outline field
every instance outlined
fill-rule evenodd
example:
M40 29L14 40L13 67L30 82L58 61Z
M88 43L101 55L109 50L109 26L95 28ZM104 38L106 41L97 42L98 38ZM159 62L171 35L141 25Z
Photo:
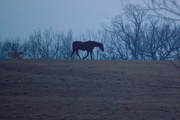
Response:
M29 60L7 59L9 60L0 60L0 120L180 120L180 61L138 61L98 60L47 60L43 59Z

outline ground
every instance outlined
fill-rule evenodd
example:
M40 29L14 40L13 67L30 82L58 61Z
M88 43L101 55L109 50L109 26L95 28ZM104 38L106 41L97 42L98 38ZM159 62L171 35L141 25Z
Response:
M127 60L129 61L109 60L59 60L31 59L27 60L19 59L10 59L6 60L0 60L0 119L5 120L180 120L180 61L135 61Z

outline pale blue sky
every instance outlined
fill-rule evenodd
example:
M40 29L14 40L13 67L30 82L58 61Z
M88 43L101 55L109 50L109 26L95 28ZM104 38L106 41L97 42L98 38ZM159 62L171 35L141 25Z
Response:
M128 0L5 0L0 0L0 33L1 39L12 38L18 36L23 39L27 39L29 35L35 30L40 29L42 30L46 28L52 27L54 31L61 32L68 32L66 31L71 30L76 34L84 33L88 30L95 30L101 29L101 24L109 24L112 18L117 15L121 13L122 7L122 1L124 1L123 4L126 4ZM143 2L143 0L129 0L137 4L140 3L139 1Z

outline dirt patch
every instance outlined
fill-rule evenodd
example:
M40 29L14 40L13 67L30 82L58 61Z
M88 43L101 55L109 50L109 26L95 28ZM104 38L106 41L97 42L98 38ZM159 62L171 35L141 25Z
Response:
M166 120L176 120L180 119L180 72L179 65L180 67L180 62L176 61L136 61L98 60L0 60L0 119L9 120L53 120L122 120Z

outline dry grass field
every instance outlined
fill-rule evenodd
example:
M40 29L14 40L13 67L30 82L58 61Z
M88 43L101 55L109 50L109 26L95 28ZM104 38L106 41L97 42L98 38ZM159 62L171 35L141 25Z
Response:
M180 61L121 61L113 60L43 60L45 59L27 60L9 59L7 60L0 60L0 120L180 120Z

